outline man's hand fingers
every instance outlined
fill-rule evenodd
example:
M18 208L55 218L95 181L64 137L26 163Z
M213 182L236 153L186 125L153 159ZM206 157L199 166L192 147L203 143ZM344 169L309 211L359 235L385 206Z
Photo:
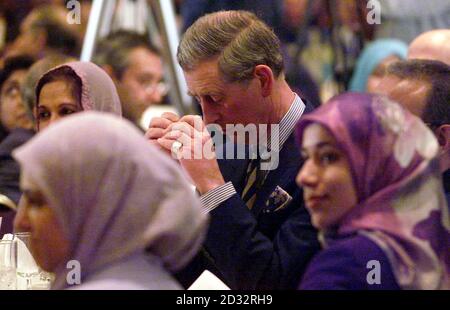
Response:
M157 143L158 143L160 147L167 151L171 152L172 145L176 140L163 137L164 138L161 138L157 139Z
M187 115L180 118L179 122L185 122L197 130L202 131L204 131L203 130L205 126L202 117L198 115Z
M166 118L160 117L155 117L151 119L149 126L149 128L158 128L165 129L169 127L169 126L174 123L170 120Z
M164 136L166 132L166 130L159 128L149 128L145 134L145 137L148 139L156 139L160 138Z
M176 122L179 121L180 117L174 113L170 112L164 112L161 116L161 117L166 119L172 122Z
M194 136L195 132L194 128L187 123L185 122L175 122L177 123L172 123L166 130L167 133L173 131L180 131L185 133L190 136Z

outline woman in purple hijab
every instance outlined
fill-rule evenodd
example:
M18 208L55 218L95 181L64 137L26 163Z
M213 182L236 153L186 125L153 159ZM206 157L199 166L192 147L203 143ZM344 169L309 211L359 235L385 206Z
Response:
M91 111L68 117L39 133L27 143L14 151L13 155L22 168L21 187L23 191L22 214L17 224L31 233L31 251L40 268L55 274L56 278L52 289L62 289L72 287L76 289L182 289L169 272L182 268L195 254L200 247L206 231L207 215L202 212L199 201L177 165L170 158L148 143L141 133L130 123L115 116Z
M300 289L450 289L450 224L448 207L446 203L437 159L438 145L432 133L420 120L398 105L384 97L359 93L348 93L336 97L320 108L302 118L297 127L299 142L305 162L297 177L298 184L303 187L306 205L311 215L313 224L319 229L320 239L324 248L311 262L300 284Z
M104 70L92 63L77 61L62 65L50 70L41 77L36 86L36 123L38 132L61 118L76 112L83 111L93 110L112 113L118 115L122 115L121 104L114 83Z

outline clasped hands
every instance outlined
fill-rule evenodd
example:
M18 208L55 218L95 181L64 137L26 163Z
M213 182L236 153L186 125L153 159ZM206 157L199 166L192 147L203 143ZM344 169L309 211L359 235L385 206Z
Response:
M156 117L151 120L149 128L145 135L150 141L154 145L172 157L178 160L183 169L189 176L197 189L202 195L211 190L226 183L225 182L219 168L214 148L214 143L201 117L196 115L188 115L180 117L173 113L167 112L160 117Z

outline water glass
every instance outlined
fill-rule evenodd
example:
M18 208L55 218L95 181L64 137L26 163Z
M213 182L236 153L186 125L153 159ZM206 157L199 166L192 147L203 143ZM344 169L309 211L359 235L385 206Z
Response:
M17 278L17 288L19 289L32 290L32 282L33 278L39 275L39 270L30 251L31 234L27 232L14 233L14 238L16 250L16 258L17 266L16 264Z
M14 238L16 243L17 271L17 289L32 290L45 290L50 289L54 276L38 267L30 251L31 235L29 232L14 233Z
M14 242L11 240L0 240L0 290L16 290L16 260Z

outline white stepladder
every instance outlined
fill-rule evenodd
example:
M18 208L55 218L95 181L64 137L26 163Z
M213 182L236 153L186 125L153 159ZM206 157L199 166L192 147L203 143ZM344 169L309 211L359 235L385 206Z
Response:
M170 99L180 114L196 114L191 98L187 94L187 88L182 71L176 60L176 52L179 41L179 34L176 24L174 8L172 0L121 0L131 2L131 5L135 5L140 8L144 7L148 9L147 20L147 28L151 42L156 42L159 36L161 44L161 54L164 60L165 74L165 78L169 85L169 93ZM101 38L107 35L110 31L116 9L117 0L94 0L92 6L86 32L84 39L80 60L85 61L90 61L95 52L96 43Z

